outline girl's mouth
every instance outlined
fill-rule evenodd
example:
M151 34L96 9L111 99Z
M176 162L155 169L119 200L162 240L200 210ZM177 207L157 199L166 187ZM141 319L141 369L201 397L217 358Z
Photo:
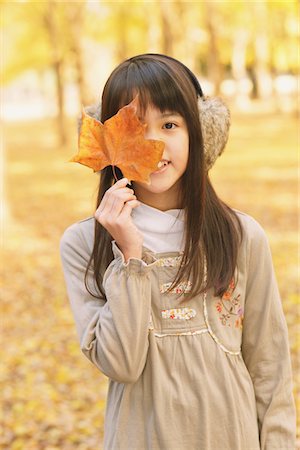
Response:
M165 171L170 163L170 161L166 160L161 160L160 162L159 160L158 166L158 170L155 171L151 174L159 174Z

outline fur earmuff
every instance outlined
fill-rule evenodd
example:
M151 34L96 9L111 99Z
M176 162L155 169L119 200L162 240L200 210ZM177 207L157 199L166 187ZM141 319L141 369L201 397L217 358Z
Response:
M203 138L206 166L208 171L212 167L216 160L223 152L229 136L230 120L230 112L227 106L220 97L200 97L198 101L200 120Z

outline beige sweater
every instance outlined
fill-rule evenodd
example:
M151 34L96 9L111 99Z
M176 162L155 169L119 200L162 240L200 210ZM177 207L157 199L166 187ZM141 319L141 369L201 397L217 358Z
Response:
M76 325L82 351L109 379L105 424L104 450L224 450L295 450L295 409L292 394L292 381L287 329L273 269L269 247L264 231L256 221L243 213L239 213L245 233L238 257L238 281L236 286L231 285L223 298L217 298L209 291L179 305L178 301L190 288L189 279L172 293L165 292L177 271L180 258L180 252L155 253L144 248L142 260L130 259L126 265L122 254L113 241L114 259L106 270L103 283L106 298L96 299L87 292L83 279L88 260L93 247L95 218L91 217L69 226L61 238L61 255L67 290ZM92 271L90 271L89 286L93 289Z

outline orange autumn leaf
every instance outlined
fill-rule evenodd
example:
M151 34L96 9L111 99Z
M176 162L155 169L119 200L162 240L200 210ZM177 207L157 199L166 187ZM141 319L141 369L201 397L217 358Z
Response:
M156 170L159 161L161 160L164 148L164 142L156 140L148 140L144 137L146 125L142 124L136 115L138 103L137 96L132 102L119 110L117 114L107 120L103 124L99 121L89 116L83 112L82 124L79 139L79 152L70 161L79 163L87 166L91 168L96 172L110 165L117 166L128 180L150 183L150 174Z

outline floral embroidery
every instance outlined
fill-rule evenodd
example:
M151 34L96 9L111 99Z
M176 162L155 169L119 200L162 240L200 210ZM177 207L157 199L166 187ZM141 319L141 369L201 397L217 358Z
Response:
M187 282L182 282L180 283L168 293L172 293L181 294L186 293L191 291L192 283L189 281L185 281ZM163 293L167 292L170 287L173 284L170 282L168 283L166 283L160 286L160 292Z
M232 355L238 355L241 353L241 349L240 349L237 351L233 351L228 349L216 335L211 328L209 322L207 308L206 302L207 294L208 293L204 292L203 297L203 310L205 322L209 333L214 340L224 352L228 353Z
M221 320L222 325L231 327L232 323L232 317L235 317L234 326L236 328L242 328L243 319L243 315L244 311L240 301L240 294L233 296L233 293L235 288L235 284L233 279L232 279L229 286L227 290L216 304L216 308L219 314L220 322Z
M196 312L194 309L190 308L180 308L178 309L174 309L162 310L161 313L163 319L173 319L188 320L196 316Z
M182 256L177 256L175 257L171 257L161 258L157 260L156 265L160 267L179 267L181 262Z

